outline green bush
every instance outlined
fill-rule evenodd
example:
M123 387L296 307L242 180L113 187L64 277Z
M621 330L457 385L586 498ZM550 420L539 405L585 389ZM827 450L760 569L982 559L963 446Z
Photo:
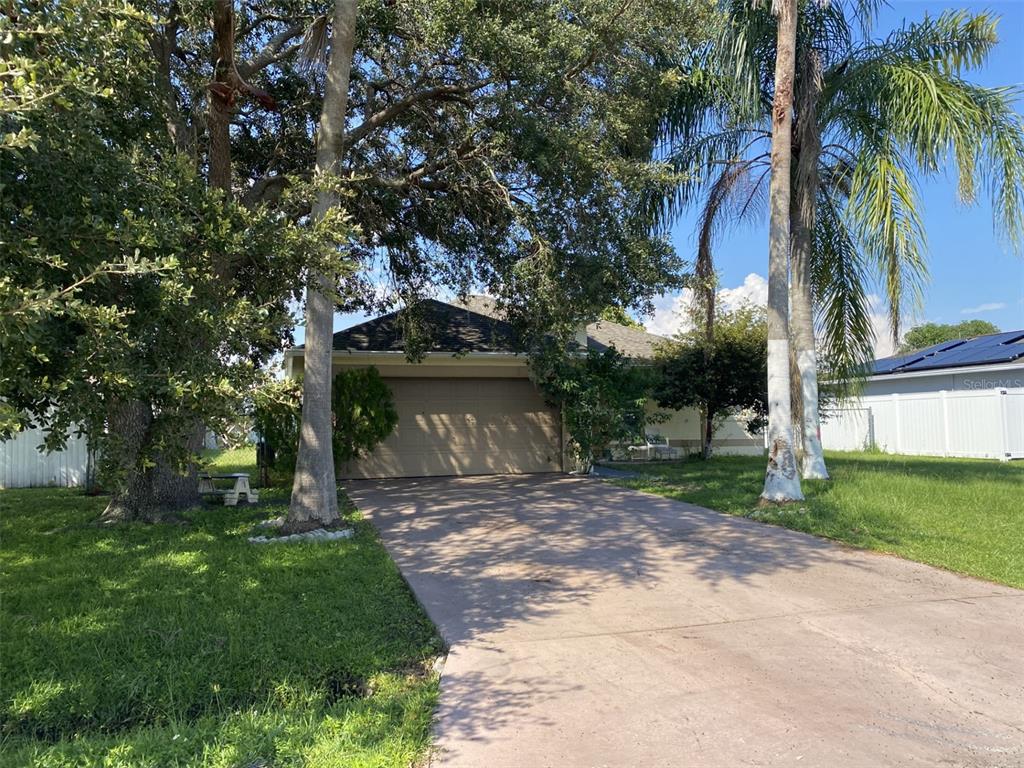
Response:
M333 448L336 465L355 459L368 453L394 430L398 420L391 392L376 368L371 367L341 371L334 379L332 385L332 408L334 423ZM259 392L254 403L254 422L261 439L260 465L274 471L275 476L287 476L294 473L301 420L301 384L290 380L271 384Z
M653 383L652 372L647 368L635 365L612 347L600 352L590 349L583 355L567 354L558 349L534 356L531 369L533 377L548 403L561 409L571 445L582 468L587 469L608 450L611 443L637 440L643 435L646 423L660 417L646 413L646 403Z
M337 463L353 460L369 452L393 431L398 422L398 415L394 406L392 393L375 367L370 367L343 371L334 378L332 389L332 408L334 416L334 456Z
M264 484L269 480L272 472L276 479L282 480L293 474L296 462L299 430L301 422L301 382L289 379L267 385L258 390L254 398L253 409L253 418L255 430L259 438L257 461Z

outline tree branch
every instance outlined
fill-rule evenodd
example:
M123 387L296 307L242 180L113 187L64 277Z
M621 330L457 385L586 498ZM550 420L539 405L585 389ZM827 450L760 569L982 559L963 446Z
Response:
M569 68L563 76L563 81L570 81L594 64L601 50L600 46L595 46L592 50L589 55L575 65ZM617 10L613 14L604 28L599 34L600 38L605 38L607 34L617 22L631 4L631 0L625 0Z
M464 85L455 85L449 84L437 86L419 91L397 101L372 115L362 123L347 133L345 144L346 150L357 144L373 131L389 123L405 112L417 105L430 100L446 100L455 99L480 89L491 83L492 79L488 79Z
M305 24L298 23L286 28L270 39L265 47L249 61L237 63L237 70L240 76L244 79L274 63L283 59L292 54L299 49L300 43L285 47L290 41L304 33Z
M432 179L428 177L455 164L477 156L484 150L484 145L474 145L467 141L456 151L431 163L425 163L409 170L403 175L393 178L386 178L375 176L366 176L352 181L363 182L369 185L395 190L401 190L408 189L413 187L437 191L443 191L451 188L450 182Z

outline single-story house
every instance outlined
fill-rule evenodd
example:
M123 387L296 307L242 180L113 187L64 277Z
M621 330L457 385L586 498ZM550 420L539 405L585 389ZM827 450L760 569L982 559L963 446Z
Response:
M891 453L961 457L1011 459L1024 458L1024 329L940 343L921 350L874 361L860 395L827 413L821 428L824 448L858 450L871 446Z
M400 316L395 311L334 334L333 363L335 373L346 368L376 366L392 391L399 418L397 429L370 455L339 470L345 477L392 477L508 473L562 472L572 467L561 415L547 404L529 377L527 356L515 349L513 327L499 316L491 299L474 296L459 304L427 299L421 307L433 332L428 350L419 363L407 360ZM625 356L639 360L651 359L664 338L633 328L602 320L580 329L576 341L598 351L612 346ZM648 430L668 439L670 445L689 451L700 447L701 423L696 409L674 412L668 421L652 425ZM718 449L761 452L764 439L747 434L738 423L727 423L721 432ZM302 374L304 348L298 347L285 352L285 368L288 376Z

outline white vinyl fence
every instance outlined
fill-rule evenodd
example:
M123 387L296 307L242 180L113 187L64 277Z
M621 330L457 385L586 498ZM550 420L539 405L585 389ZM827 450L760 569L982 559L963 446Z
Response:
M19 433L12 440L0 441L0 489L43 486L77 486L86 484L89 466L89 453L86 438L69 437L65 450L47 454L36 449L43 443L44 432L36 428Z
M1002 460L1024 458L1024 390L989 389L867 396L826 413L822 426L822 443L827 450L860 450L878 448L888 453L952 457L996 458Z

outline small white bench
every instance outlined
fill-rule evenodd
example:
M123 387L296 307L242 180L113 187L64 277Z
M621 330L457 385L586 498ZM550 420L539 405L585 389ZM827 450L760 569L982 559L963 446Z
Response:
M223 496L225 506L236 506L241 496L244 494L248 503L253 504L258 502L258 492L251 489L248 473L214 474L204 473L199 473L199 493L206 495L218 495ZM233 480L233 487L229 489L221 489L216 487L214 480Z

